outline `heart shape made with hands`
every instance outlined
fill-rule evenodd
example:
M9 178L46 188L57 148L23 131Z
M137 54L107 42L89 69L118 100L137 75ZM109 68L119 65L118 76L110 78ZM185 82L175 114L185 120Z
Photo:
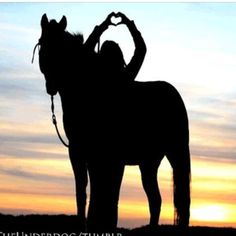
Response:
M122 19L120 16L112 16L111 19L111 23L115 25L116 26L121 23Z

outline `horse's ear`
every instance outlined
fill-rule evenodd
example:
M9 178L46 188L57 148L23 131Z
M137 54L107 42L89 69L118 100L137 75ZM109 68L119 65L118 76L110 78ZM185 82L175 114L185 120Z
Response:
M67 20L65 16L63 16L60 22L59 21L59 25L63 28L61 29L65 30L67 25Z
M48 19L46 14L44 14L41 19L41 27L44 28L48 23Z

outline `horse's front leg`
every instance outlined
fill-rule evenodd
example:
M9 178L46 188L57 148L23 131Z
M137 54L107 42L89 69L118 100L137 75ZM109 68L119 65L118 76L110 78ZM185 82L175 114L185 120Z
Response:
M88 213L88 230L92 232L111 232L116 230L118 218L118 205L120 189L123 175L124 171L124 164L111 161L102 160L101 162L97 161L93 161L88 165L90 181L91 192L90 197L90 201Z
M85 160L81 154L78 150L78 146L74 145L70 143L69 148L69 154L75 179L76 202L77 206L77 212L81 226L81 230L85 229L86 221L86 214L85 216L86 210L86 197L87 197L86 193L86 189L88 181L87 168L87 164Z
M146 161L142 162L139 166L141 173L142 180L142 184L147 196L149 205L150 217L150 226L157 226L159 221L160 214L161 208L161 202L162 202L158 184L157 179L157 171L160 164L160 163L159 159L158 161Z

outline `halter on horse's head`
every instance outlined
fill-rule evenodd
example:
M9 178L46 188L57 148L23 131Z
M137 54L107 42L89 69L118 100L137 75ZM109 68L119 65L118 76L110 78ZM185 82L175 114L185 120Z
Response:
M71 67L72 56L73 52L71 51L76 51L75 47L71 43L76 41L77 47L83 44L83 35L74 36L65 31L67 25L67 21L65 16L63 16L59 23L54 20L49 21L45 13L42 17L41 22L42 32L41 37L35 47L34 52L38 45L39 47L39 63L41 72L45 75L46 83L47 93L51 95L55 95L58 91L61 83L63 79L67 74Z
M60 61L58 55L59 50L61 43L63 34L67 24L66 18L64 15L58 24L54 19L49 22L45 13L42 17L41 22L42 32L41 37L35 47L34 52L37 46L39 46L39 64L41 72L45 75L46 83L47 93L51 95L55 95L58 90L56 80L58 80L59 70L60 66L59 65Z

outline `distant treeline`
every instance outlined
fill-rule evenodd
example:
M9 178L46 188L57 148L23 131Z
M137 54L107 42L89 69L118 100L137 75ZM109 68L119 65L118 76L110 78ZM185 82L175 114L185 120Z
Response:
M64 215L25 215L16 216L0 214L0 236L66 236L132 236L182 236L180 235L189 236L236 236L236 229L234 228L200 227L190 227L186 229L181 229L176 226L164 225L159 226L155 228L151 228L148 226L144 226L139 228L131 229L118 229L116 233L106 232L98 234L81 232L79 228L77 217L73 215L72 216Z

